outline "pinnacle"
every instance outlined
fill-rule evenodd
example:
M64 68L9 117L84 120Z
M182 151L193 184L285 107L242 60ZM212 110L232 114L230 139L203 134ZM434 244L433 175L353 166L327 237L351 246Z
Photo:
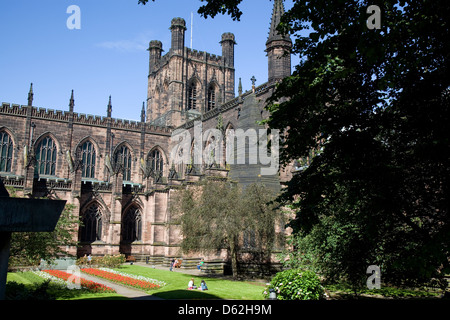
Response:
M285 35L280 35L278 31L277 32L277 27L281 21L281 18L285 12L284 4L283 0L274 0L274 5L272 15L270 28L269 35L267 42L268 43L275 40L286 40L290 41L289 36Z

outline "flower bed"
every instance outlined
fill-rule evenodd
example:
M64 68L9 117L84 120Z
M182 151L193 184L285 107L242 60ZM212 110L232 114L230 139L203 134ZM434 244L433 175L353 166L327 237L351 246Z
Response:
M33 271L31 272L38 276L47 280L50 280L53 284L58 285L61 287L67 287L67 282L60 278L55 277L46 272L42 271Z
M111 269L103 268L98 269L90 268L81 269L82 272L105 279L111 281L124 285L143 290L148 290L157 289L165 285L165 283L161 281L140 276L136 276L124 273L119 272Z
M56 281L62 284L61 280L63 280L66 285L68 280L70 277L72 281L80 284L82 288L83 287L93 292L99 293L97 292L111 293L115 292L115 290L104 285L91 281L85 279L60 270L45 270L41 273L45 273L59 280ZM44 276L42 274L39 275Z

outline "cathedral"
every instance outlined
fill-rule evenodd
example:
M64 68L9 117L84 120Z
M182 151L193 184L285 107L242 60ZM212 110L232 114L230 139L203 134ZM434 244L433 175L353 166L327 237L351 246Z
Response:
M178 226L172 222L169 203L175 189L211 176L226 177L243 185L260 182L278 192L284 182L290 178L290 168L282 168L274 175L260 175L261 165L228 163L225 156L212 163L190 163L175 161L174 157L181 152L193 152L189 150L172 151L176 142L173 138L174 131L184 130L194 136L195 124L201 123L202 130L217 129L225 135L231 130L265 129L257 123L268 116L264 102L272 95L276 82L291 74L291 39L278 33L276 28L284 11L283 0L275 0L266 47L269 75L266 83L243 93L241 84L235 93L235 34L227 33L221 34L222 55L199 51L185 46L186 21L176 17L170 22L171 48L164 50L160 41L154 40L149 43L149 64L147 105L143 104L140 122L113 118L111 96L104 116L75 113L75 98L72 90L68 110L53 110L33 106L33 88L31 84L27 105L3 103L0 108L0 178L7 187L14 188L18 195L26 197L45 197L64 200L73 205L83 224L74 234L79 243L79 247L66 247L67 252L75 256L115 254L122 254L157 263L179 256L180 231ZM209 259L224 259L219 254Z

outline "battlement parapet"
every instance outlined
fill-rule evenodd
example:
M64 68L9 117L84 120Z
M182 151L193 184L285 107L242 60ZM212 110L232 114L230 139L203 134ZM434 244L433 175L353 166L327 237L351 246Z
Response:
M64 122L69 122L73 114L73 123L92 126L107 127L109 124L113 129L126 130L140 132L142 129L142 122L131 120L104 117L95 115L50 109L32 107L31 116L32 118L50 120ZM18 116L26 117L29 106L27 106L16 104L12 104L3 102L0 108L0 114L4 114ZM147 124L144 126L146 132L170 135L171 130L170 128L157 126Z
M57 110L41 108L32 107L32 117L35 118L54 120L67 122L69 119L69 112L68 112Z
M223 61L223 57L219 55L213 54L203 51L199 51L195 49L187 48L186 49L186 53L187 57L192 59L192 58L200 60L205 60L212 62L216 62L218 63Z
M110 125L112 129L125 130L130 131L141 132L143 123L139 121L131 120L116 118L112 118L97 116L82 114L78 114L74 113L74 123L96 126L107 127L108 125L108 121L110 121ZM170 129L156 126L151 126L145 123L144 127L146 132L149 132L163 134L170 134Z
M13 104L3 102L0 109L0 113L7 114L23 116L26 116L28 106L22 106L17 104Z
M96 116L88 114L88 115L81 113L81 114L73 112L74 118L74 123L85 124L97 126L106 126L107 124L107 119L106 117Z

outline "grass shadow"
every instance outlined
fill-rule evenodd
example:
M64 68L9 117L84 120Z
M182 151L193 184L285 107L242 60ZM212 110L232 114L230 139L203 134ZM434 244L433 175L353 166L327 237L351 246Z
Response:
M196 289L192 290L186 290L173 290L155 293L153 295L156 297L168 300L223 300L223 298L205 291L197 290Z

